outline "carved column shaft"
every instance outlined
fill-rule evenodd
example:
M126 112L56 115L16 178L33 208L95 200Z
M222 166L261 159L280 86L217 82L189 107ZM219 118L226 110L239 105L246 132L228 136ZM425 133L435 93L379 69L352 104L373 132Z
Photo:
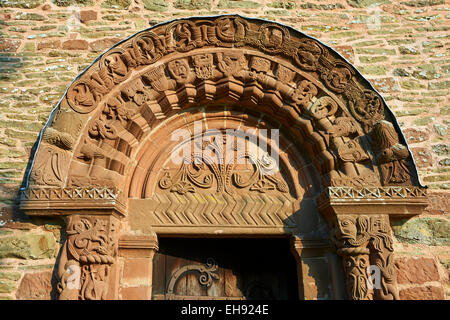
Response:
M393 243L388 215L337 215L334 222L335 234L335 243L337 247L337 253L342 256L347 282L347 291L350 298L356 300L368 300L375 299L386 300L399 299L395 271L393 263Z
M102 300L115 298L114 285L113 266L116 261L118 248L118 219L113 216L103 216L85 215L77 214L68 217L66 232L67 236L63 249L59 263L59 273L60 281L57 286L60 300Z

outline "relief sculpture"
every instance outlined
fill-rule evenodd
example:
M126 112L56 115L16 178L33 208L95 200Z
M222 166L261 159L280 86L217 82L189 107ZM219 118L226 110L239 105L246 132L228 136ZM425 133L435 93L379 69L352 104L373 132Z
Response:
M410 176L407 160L406 160L409 156L409 152L406 146L399 143L398 136L392 124L386 121L380 121L375 126L373 130L372 136L374 143L374 147L376 154L376 158L377 162L380 166L383 181L383 185L401 183L406 182Z
M409 150L383 99L351 65L322 43L290 28L271 22L228 15L227 16L180 19L145 30L119 43L101 56L69 86L58 107L52 124L43 130L37 153L34 158L24 205L32 214L68 216L67 234L58 268L59 282L57 287L60 299L107 299L112 296L111 283L116 265L118 246L118 216L131 215L126 205L116 201L118 196L136 200L145 200L151 207L145 214L151 227L176 233L180 227L198 233L199 226L209 228L210 235L235 229L282 235L298 233L298 213L310 206L304 197L322 199L327 212L331 215L336 253L342 257L348 294L351 299L399 299L393 260L393 242L389 220L390 213L355 213L355 203L377 210L376 203L387 203L389 210L405 210L414 205L413 214L419 214L426 199L424 188L416 183L416 174ZM169 146L170 134L179 128L190 129L191 123L200 119L220 131L219 137L229 128L276 128L283 132L284 145L275 147L284 157L281 168L270 153L234 152L234 160L245 160L241 163L226 162L226 138L200 142L188 160L173 166L167 159L170 151L159 149ZM213 261L190 269L199 271L201 284L207 286L217 279ZM381 272L381 288L370 286L368 268L374 266ZM73 280L74 272L79 272L79 283ZM338 202L340 213L333 206ZM327 193L339 195L332 199Z
M351 299L358 300L371 300L375 297L384 300L398 300L399 298L393 259L393 244L388 215L382 215L369 216L361 215L345 215L336 217L335 227L336 233L335 243L338 249L338 254L342 256L345 271L347 280L347 290ZM380 271L381 279L380 283L381 287L377 288L374 284L370 285L368 280L370 272L369 266L376 266Z
M107 296L108 278L111 266L115 261L117 254L117 223L112 218L105 218L87 217L77 216L70 216L66 232L67 234L67 239L64 245L59 270L60 281L58 285L59 299L71 299L92 300L105 300ZM71 278L73 282L69 282Z

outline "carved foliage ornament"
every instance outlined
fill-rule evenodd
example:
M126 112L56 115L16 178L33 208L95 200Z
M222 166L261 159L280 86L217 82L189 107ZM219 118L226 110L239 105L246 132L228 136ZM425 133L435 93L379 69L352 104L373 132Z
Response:
M212 258L208 258L205 264L201 265L194 264L190 265L186 265L180 268L173 273L170 278L168 282L167 294L169 299L175 295L175 288L177 283L181 277L193 272L200 273L198 278L199 284L208 288L212 285L213 281L219 280L219 276L216 271L218 267L216 261Z
M249 191L256 191L264 193L270 190L276 190L283 193L288 192L288 187L286 183L275 175L275 160L266 153L259 157L253 153L248 151L237 153L237 159L229 162L225 152L235 152L235 150L226 150L226 139L224 135L220 142L215 139L211 142L205 142L200 146L198 151L194 151L191 156L192 162L183 159L180 169L172 176L169 171L165 171L159 182L159 187L182 195L188 192L193 193L198 189L212 189L214 182L216 185L216 192L225 192L229 194L234 194L233 187L240 189L248 188ZM248 175L236 170L235 171L236 163L245 162L246 160L254 168Z

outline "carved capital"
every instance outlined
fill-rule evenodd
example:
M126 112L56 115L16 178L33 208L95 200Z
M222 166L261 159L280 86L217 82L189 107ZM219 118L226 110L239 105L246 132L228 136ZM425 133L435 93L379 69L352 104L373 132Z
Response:
M67 238L65 242L59 263L59 273L60 281L57 286L60 300L104 300L114 293L107 291L114 286L111 285L111 269L117 258L118 246L118 220L111 216L99 216L73 215L68 217L68 221L66 230Z
M388 215L340 215L335 218L333 226L335 233L332 237L337 248L337 253L342 257L346 278L348 297L354 300L370 300L374 299L383 300L399 300L395 270L393 259L393 242Z

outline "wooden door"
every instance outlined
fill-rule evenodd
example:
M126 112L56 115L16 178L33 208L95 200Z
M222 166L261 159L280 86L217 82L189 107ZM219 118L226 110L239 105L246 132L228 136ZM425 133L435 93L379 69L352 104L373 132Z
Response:
M283 300L298 299L297 277L295 261L289 250L289 241L285 239L197 239L175 238L161 238L159 242L159 251L154 258L153 281L153 299L237 299L244 300L262 299L267 300L278 299Z

